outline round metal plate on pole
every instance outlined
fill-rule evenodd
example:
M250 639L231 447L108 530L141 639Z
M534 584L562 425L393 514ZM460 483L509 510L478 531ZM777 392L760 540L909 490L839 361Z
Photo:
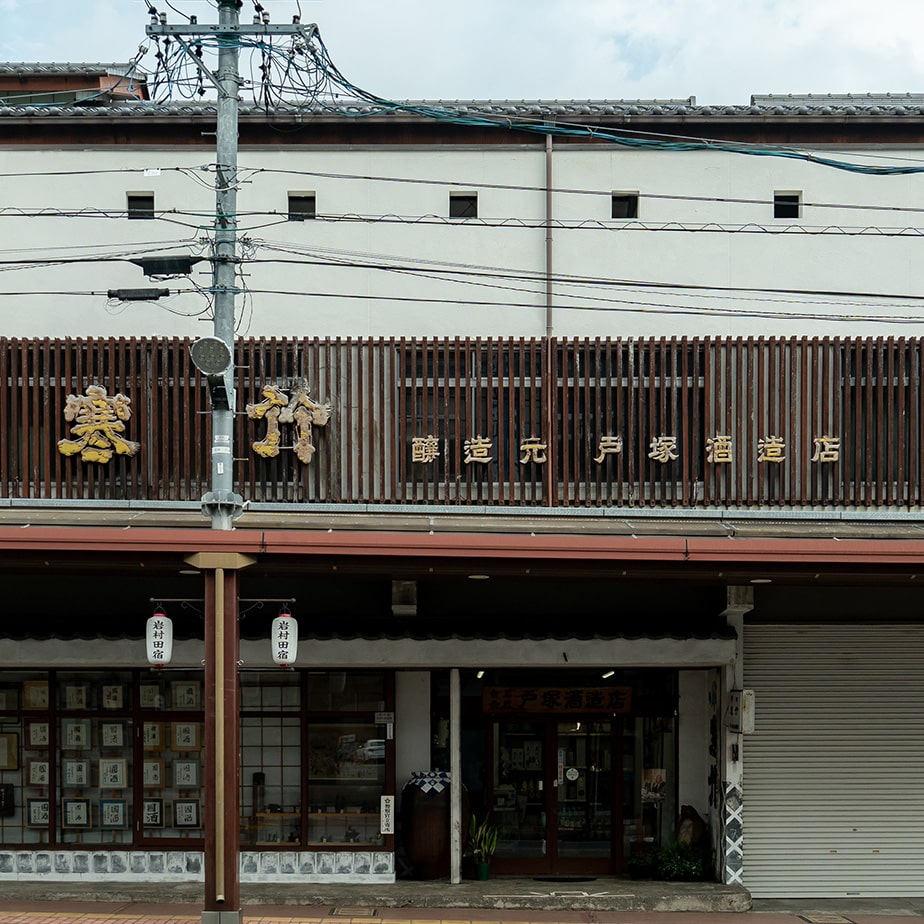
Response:
M219 337L212 336L201 338L190 345L190 355L193 363L200 372L207 375L218 375L226 371L231 364L232 358L230 347Z

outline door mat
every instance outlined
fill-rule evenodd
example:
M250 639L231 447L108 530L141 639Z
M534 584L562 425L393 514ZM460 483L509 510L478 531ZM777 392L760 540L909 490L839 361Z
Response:
M591 882L596 881L596 877L561 876L540 876L538 877L533 877L533 881L546 882L570 883Z

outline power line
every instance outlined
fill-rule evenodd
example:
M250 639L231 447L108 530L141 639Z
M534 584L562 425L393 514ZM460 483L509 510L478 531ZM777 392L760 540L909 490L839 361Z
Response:
M550 222L512 217L496 219L476 217L462 219L432 214L409 216L394 214L346 214L318 213L310 220L317 222L446 226L460 229L475 228L580 231L635 232L737 233L800 236L902 237L913 238L924 236L924 228L912 227L825 225L745 223L661 221L657 222L631 219L556 219ZM211 229L209 225L181 221L180 217L239 219L267 217L270 221L240 229L246 231L289 222L288 213L275 210L249 210L226 214L173 208L153 212L153 219L203 231ZM53 218L130 219L127 210L106 210L94 208L71 209L41 208L33 210L20 207L7 206L0 209L0 218Z
M514 271L497 268L487 271L460 268L398 265L392 264L312 259L306 260L263 259L255 258L247 262L255 264L271 263L320 266L393 272L429 278L433 276L451 277L468 276L472 279L444 278L448 282L485 284L481 280L504 280L534 283L538 286L544 286L548 280L558 286L613 288L629 291L634 289L667 291L674 289L697 293L709 298L749 298L759 295L775 295L810 296L814 304L821 304L820 297L876 299L875 305L885 301L921 301L924 297L904 294L876 293L850 291L797 289L707 285L672 282L662 282L557 274L548 277L540 271ZM582 298L594 298L597 296L578 296ZM830 304L843 304L843 302L826 302Z
M662 303L644 303L613 299L601 299L608 304L590 306L584 305L554 304L555 311L581 311L721 317L726 318L746 317L790 321L794 319L852 323L863 322L882 324L924 324L924 316L900 315L875 315L769 311L753 309L737 309L731 310L699 306L679 306ZM303 298L346 299L362 301L374 301L478 307L503 308L522 308L545 311L545 303L457 299L393 295L373 295L366 293L322 292L247 288L249 295L271 295ZM32 290L17 292L0 292L0 296L75 296L108 297L108 291L87 290L37 291ZM170 290L171 295L197 294L202 295L210 290L199 288Z
M456 188L545 193L547 187L534 185L498 183L453 179L432 179L417 177L343 173L327 171L297 170L277 168L254 168L240 167L238 187L261 175L275 175L361 181ZM635 194L641 200L649 200L773 206L773 198L694 195L639 191ZM924 206L816 201L806 200L800 203L802 208L819 208L843 210L877 211L919 214L924 212ZM0 173L0 178L20 179L46 177L69 177L114 174L138 174L151 167L145 167L60 171L32 171ZM159 171L183 174L211 191L215 184L204 180L197 174L214 170L214 164L156 167ZM608 198L613 195L613 189L593 189L573 187L551 187L552 194Z
M736 297L744 297L748 294L788 295L812 298L816 304L821 297L875 299L879 301L920 301L924 297L900 293L862 292L854 290L800 289L723 285L712 285L666 281L651 281L609 277L557 273L548 278L542 270L516 270L497 267L470 268L463 264L438 266L375 262L373 254L364 262L354 259L322 259L305 255L304 259L248 257L248 265L278 265L316 266L360 270L395 272L427 277L443 277L444 281L464 283L470 280L450 277L470 277L474 280L503 280L527 282L543 285L548 281L560 286L611 288L651 290L681 290L711 297L726 297L725 293L736 293ZM13 260L0 260L0 267L25 270L52 266L106 263L132 263L144 256L147 251L135 251L130 255L85 256L70 258L40 258ZM257 245L266 250L299 255L299 251L265 243Z
M477 285L498 290L529 291L534 290L492 284L497 281L514 282L543 286L549 281L560 287L633 291L662 291L676 297L693 294L710 299L760 301L764 302L828 304L843 307L850 305L886 307L888 302L920 301L919 296L897 293L875 293L850 290L821 290L711 285L664 281L652 281L557 273L549 279L542 271L516 270L507 268L445 263L439 266L410 262L414 258L385 257L351 254L349 258L333 255L326 260L283 245L254 241L252 246L272 252L292 254L302 259L248 257L248 264L316 266L367 271L380 271L431 279L436 277L447 283L463 285ZM98 256L0 261L0 272L34 269L60 265L133 262L133 257L125 255ZM600 302L602 296L597 294L575 295L571 297ZM872 301L859 302L845 300L867 299ZM634 304L647 304L636 300ZM670 290L678 290L675 296Z

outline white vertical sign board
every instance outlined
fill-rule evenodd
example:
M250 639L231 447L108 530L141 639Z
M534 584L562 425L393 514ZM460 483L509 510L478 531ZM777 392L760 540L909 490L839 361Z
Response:
M380 814L381 820L380 833L385 835L394 833L394 800L396 798L392 795L383 795L380 799Z

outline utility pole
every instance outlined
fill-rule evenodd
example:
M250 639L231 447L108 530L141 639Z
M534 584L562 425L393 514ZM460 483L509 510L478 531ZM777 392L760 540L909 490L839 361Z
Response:
M234 370L233 366L237 259L237 197L239 54L235 33L239 31L239 0L220 0L218 29L219 49L218 65L215 77L218 94L216 145L215 197L216 207L212 261L213 267L214 335L227 346L230 354L226 371L228 408L219 408L212 404L211 492L203 497L203 511L211 515L213 529L229 530L233 519L240 514L241 497L233 492L233 432L235 407Z
M302 35L308 40L315 26L302 26L297 20L291 25L271 25L265 11L250 25L240 25L241 0L218 0L219 23L201 26L193 16L188 24L168 25L165 14L153 13L146 35L173 39L217 89L217 104L215 196L216 208L212 253L214 312L214 336L200 339L191 348L192 361L207 378L212 405L211 490L202 497L202 512L211 518L212 530L229 530L242 509L242 498L233 491L234 423L236 400L234 385L234 343L237 258L237 196L239 47L246 36ZM255 561L242 555L199 552L186 560L203 571L205 586L205 760L207 771L205 787L205 898L201 924L238 924L241 920L239 822L240 817L238 577L238 571ZM214 74L195 50L196 40L208 37L218 40L218 65Z

